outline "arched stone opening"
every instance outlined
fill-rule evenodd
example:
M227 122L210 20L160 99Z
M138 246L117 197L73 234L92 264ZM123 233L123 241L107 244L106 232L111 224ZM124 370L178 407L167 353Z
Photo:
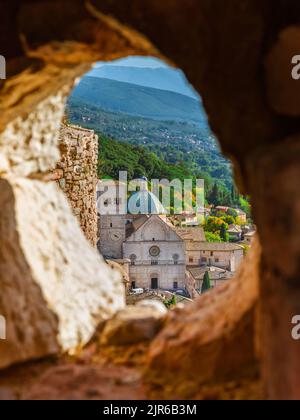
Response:
M262 362L264 383L268 398L299 398L299 342L291 340L291 318L299 312L299 244L298 239L299 213L297 206L299 191L297 184L299 161L298 139L299 121L290 111L283 99L290 83L288 62L283 53L290 47L290 52L299 49L297 38L282 37L284 50L271 50L276 46L282 30L300 22L299 5L294 2L248 1L232 1L221 7L216 0L188 0L183 14L180 3L151 1L141 10L137 1L129 2L105 1L93 2L102 10L113 14L126 23L132 24L151 38L162 51L184 69L203 96L212 127L218 136L224 151L234 160L237 179L241 188L252 196L256 222L259 226L262 249L262 260L256 250L256 262L249 274L244 267L234 284L220 293L225 321L220 329L216 318L211 337L202 332L191 313L191 324L195 332L194 341L184 335L184 327L172 317L151 350L150 357L151 373L160 368L161 361L166 361L166 378L178 365L176 351L184 347L185 353L181 359L182 377L191 370L193 357L199 359L199 349L211 355L208 371L199 369L203 382L208 381L217 373L224 379L229 373L242 371L242 367L250 367L259 354ZM16 162L10 133L18 132L25 127L14 120L23 114L38 120L41 103L50 99L52 111L57 103L59 110L51 120L59 121L63 99L71 88L74 78L84 73L91 63L99 59L109 59L128 54L159 54L146 39L91 9L87 10L82 1L71 5L69 1L52 2L51 8L61 17L53 33L51 21L44 21L50 6L45 2L25 2L20 11L17 1L7 5L4 28L13 34L19 33L18 24L24 35L23 48L27 48L27 59L17 36L13 35L10 48L3 42L8 62L8 79L1 91L0 111L0 129L2 133L9 127L8 134L1 143L1 172L26 177L37 178L47 164L49 157L56 159L56 150L51 147L46 156L36 155L31 170ZM205 305L211 308L198 318L199 323L214 318L213 306L208 296L198 304L199 314ZM166 338L169 327L182 334L177 341ZM239 342L244 342L243 358L232 357ZM25 16L33 11L43 17L26 24ZM221 357L224 353L231 356L227 362L231 372L221 370L226 361ZM272 57L283 59L281 71L273 65ZM295 87L291 100L299 104L299 88ZM26 155L25 135L20 143L20 155ZM292 214L290 223L283 222L285 213ZM164 24L154 34L154 29L161 20ZM267 92L280 92L283 96L275 97ZM53 134L53 127L42 128ZM285 262L281 263L281 251L285 255ZM243 39L243 45L238 44L237 39ZM259 278L259 293L255 284ZM54 38L58 43L48 44ZM169 357L162 357L160 351ZM291 203L291 193L295 198ZM257 313L259 321L255 322Z

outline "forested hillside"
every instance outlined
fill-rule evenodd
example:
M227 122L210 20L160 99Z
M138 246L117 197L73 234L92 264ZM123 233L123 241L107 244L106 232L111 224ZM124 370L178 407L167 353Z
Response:
M187 164L182 161L180 164L169 164L163 160L158 158L156 154L138 146L114 140L103 135L99 136L99 155L98 172L99 178L104 178L108 177L118 180L120 171L128 171L128 181L145 175L149 179L167 179L171 181L174 179L186 180L184 179L193 179L195 184L196 179L202 178L201 174L198 177L193 174ZM230 191L214 182L208 176L204 176L205 182L205 196L207 204L220 205L237 206L243 208L250 217L250 208L248 203L236 190L233 185Z
M186 166L191 175L205 178L209 188L216 181L221 188L230 191L232 186L232 174L230 162L224 158L219 149L216 141L209 130L207 123L203 126L184 122L166 121L158 121L121 114L104 111L90 105L85 104L78 100L73 100L68 106L68 117L71 123L95 130L99 134L124 142L135 145L155 154L159 159L175 166Z
M121 113L125 113L129 115L138 116L160 120L187 121L194 122L198 122L201 117L201 107L200 102L190 97L170 91L158 89L105 79L93 77L84 77L80 83L73 92L68 102L73 104L73 100L79 100L84 103L109 111Z

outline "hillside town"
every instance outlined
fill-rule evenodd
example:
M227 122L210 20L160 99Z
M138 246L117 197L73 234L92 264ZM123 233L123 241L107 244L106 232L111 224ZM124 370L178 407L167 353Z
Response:
M247 224L247 214L240 209L233 209L226 207L205 207L205 222L200 224L198 215L194 213L185 213L174 216L168 215L158 198L146 188L136 192L128 199L127 209L131 201L137 201L141 203L144 210L136 214L124 214L121 210L122 204L119 192L112 187L112 192L108 194L104 205L109 206L112 202L117 203L117 210L115 214L103 214L98 207L98 248L100 253L109 261L116 262L122 266L128 274L130 282L129 287L131 294L142 294L151 291L170 293L188 298L193 298L211 288L216 287L229 280L234 276L251 244L255 234L255 226ZM208 240L205 230L213 222L219 222L223 218L232 224L226 226L226 241L213 242ZM98 206L103 192L100 181L97 192Z
M98 137L93 131L75 126L63 124L60 131L61 159L52 175L67 196L84 233L91 244L96 247L109 265L123 268L129 302L155 295L175 297L177 301L194 299L199 295L228 281L234 276L246 254L251 246L256 233L256 228L248 214L240 208L234 208L226 206L204 204L196 211L171 212L165 208L155 194L148 189L149 181L144 177L137 179L136 189L129 194L126 187L126 193L122 192L122 183L108 179L98 180L96 164L98 152ZM97 209L95 209L95 188L97 195ZM138 210L135 203L139 203Z

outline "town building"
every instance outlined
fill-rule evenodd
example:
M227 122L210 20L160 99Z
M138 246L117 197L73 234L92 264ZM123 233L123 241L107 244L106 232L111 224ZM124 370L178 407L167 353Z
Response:
M232 224L234 225L230 225L227 232L229 236L230 241L235 242L239 242L242 240L243 236L243 231L240 225Z
M247 214L242 210L238 208L234 208L223 206L218 206L214 209L218 212L226 214L229 210L235 211L239 220L240 224L246 224L247 222Z
M239 221L242 224L246 224L247 222L247 216L246 212L242 211L244 210L238 209L233 209L237 212Z
M194 227L199 226L201 217L195 213L183 213L180 215L176 215L174 218L175 222L177 222L180 227Z
M235 244L230 243L226 243L192 242L188 241L186 245L187 260L186 262L187 266L208 266L206 267L214 266L232 272L236 272L239 266L243 259L244 255L244 250L242 246Z
M210 277L211 287L214 288L219 286L231 279L235 273L217 267L211 266L210 267L204 266L199 267L188 267L188 270L192 276L195 282L195 287L198 292L201 292L203 281L204 276L207 271Z
M244 243L250 246L252 245L254 240L256 236L256 230L254 230L249 232L248 232L244 234Z

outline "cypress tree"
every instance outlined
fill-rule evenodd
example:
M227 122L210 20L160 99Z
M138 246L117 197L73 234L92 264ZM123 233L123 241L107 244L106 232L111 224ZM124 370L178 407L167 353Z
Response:
M232 203L234 203L236 198L236 194L235 187L236 186L232 185L231 192L231 197Z
M211 205L212 204L216 206L219 204L220 194L219 189L217 183L215 183L212 190L209 198L210 198Z
M204 276L201 292L202 294L211 289L211 283L209 273L207 270Z

